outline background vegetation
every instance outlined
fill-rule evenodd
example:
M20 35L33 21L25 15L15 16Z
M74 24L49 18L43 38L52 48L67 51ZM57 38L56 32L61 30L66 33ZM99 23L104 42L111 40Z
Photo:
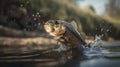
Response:
M104 39L108 40L110 36L111 37L115 39L120 39L120 35L119 37L120 31L120 21L118 20L112 19L105 16L97 16L93 7L91 6L85 11L86 10L82 10L76 5L74 0L9 0L11 1L5 0L0 0L0 25L15 29L31 31L38 31L42 33L44 32L44 30L42 26L43 25L45 21L52 19L57 19L64 20L69 22L74 21L78 24L79 29L80 33L81 31L85 33L88 36L92 36L104 34Z

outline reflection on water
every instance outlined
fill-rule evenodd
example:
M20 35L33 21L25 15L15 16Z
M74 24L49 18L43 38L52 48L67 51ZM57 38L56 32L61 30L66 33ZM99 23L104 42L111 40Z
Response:
M35 50L37 51L34 51L26 52L20 53L22 52L18 53L9 53L9 50L8 53L10 54L0 54L0 67L120 67L120 42L105 43L101 43L97 41L95 41L90 45L94 45L95 47L88 48L84 48L83 54L82 52L77 50L76 48L71 50L60 52L60 53L55 51L42 53L40 53L44 51ZM96 45L100 44L99 45L101 44L102 47ZM110 46L113 45L115 46Z
M99 58L95 58L97 59L93 59L82 61L82 64L81 62L80 67L120 67L120 59L113 59Z

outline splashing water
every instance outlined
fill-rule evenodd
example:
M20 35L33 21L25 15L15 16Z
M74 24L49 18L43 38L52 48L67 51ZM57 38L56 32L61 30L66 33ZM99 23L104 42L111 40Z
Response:
M84 47L83 45L84 49L84 53L87 57L88 58L102 57L103 57L102 49L101 45L102 47L102 39L100 39L104 36L102 35L98 35L100 36L96 35L94 40L88 45L90 45L90 49L89 47ZM61 45L59 48L55 49L52 50L54 51L61 52L62 51L66 51L67 50L65 46Z
M90 48L84 48L84 51L85 55L89 58L96 57L100 57L104 54L102 54L102 49L101 45L102 43L102 39L100 39L104 36L102 35L98 35L100 36L96 35L95 38L96 39L89 44L90 46Z
M98 37L96 34L95 39L95 40L90 43L91 48L94 49L101 49L102 39L100 39L104 36L103 35L99 35Z
M60 48L54 49L52 50L55 51L56 51L60 53L62 51L66 51L68 48L64 45L61 44L59 47Z
M100 36L96 35L95 37L95 41L94 39L89 45L90 45L90 49L89 47L84 47L83 45L84 49L84 54L89 58L98 57L102 57L103 56L102 51L102 46L101 48L102 44L102 39L100 39L104 36L102 35L98 35ZM60 45L60 47L56 49L53 49L53 51L61 52L62 51L66 51L67 49L68 48L62 45Z

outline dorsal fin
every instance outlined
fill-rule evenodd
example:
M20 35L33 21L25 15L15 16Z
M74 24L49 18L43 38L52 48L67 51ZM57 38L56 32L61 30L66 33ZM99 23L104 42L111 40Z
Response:
M70 23L74 28L77 32L78 28L77 24L73 19Z

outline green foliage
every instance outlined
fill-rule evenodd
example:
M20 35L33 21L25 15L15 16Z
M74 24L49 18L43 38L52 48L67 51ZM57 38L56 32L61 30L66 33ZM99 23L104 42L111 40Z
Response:
M6 3L13 4L17 4L19 7L22 3L23 7L24 7L28 10L28 14L30 14L31 15L36 13L37 12L41 13L39 14L43 16L44 16L41 20L45 18L45 17L49 17L49 19L53 19L52 18L64 20L70 21L75 20L77 23L80 31L84 31L88 36L89 34L94 36L96 34L105 34L109 35L113 37L117 37L120 32L120 29L116 27L114 23L111 21L109 21L100 17L99 17L94 14L90 14L92 13L85 12L80 9L75 4L74 6L73 0L9 0L11 1L5 0L1 0L0 3L1 4L2 4L4 5L0 5L1 6L5 5L3 3L5 3L7 5ZM90 8L94 13L94 11L93 7L90 7ZM113 34L115 34L116 35L111 35L114 33L112 32L111 31L117 32ZM107 31L108 29L112 30L108 32ZM105 29L102 31L101 33L101 29ZM1 7L0 7L1 10L3 8ZM109 28L112 27L112 29ZM95 29L98 28L97 30Z

